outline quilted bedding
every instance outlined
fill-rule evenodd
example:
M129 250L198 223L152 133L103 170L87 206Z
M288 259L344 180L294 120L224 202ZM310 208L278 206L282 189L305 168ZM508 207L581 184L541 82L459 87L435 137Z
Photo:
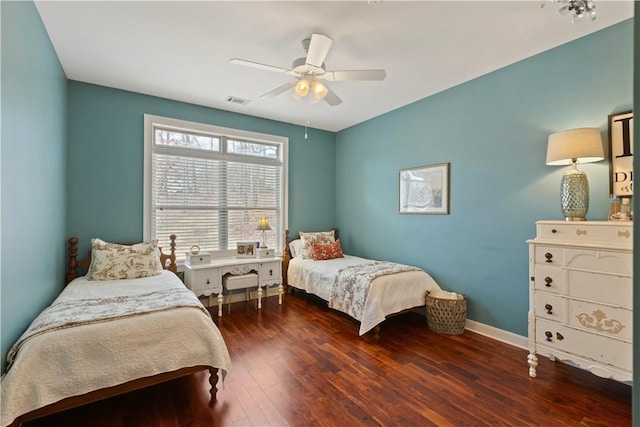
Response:
M380 323L389 315L408 309L425 305L427 291L433 291L441 288L427 272L415 267L399 264L376 261L348 255L343 258L320 261L295 257L289 262L288 277L288 285L316 295L329 302L330 306L350 315L360 322L359 334L363 335ZM363 287L363 278L366 282L366 287Z
M1 380L1 426L7 426L18 416L66 398L125 383L137 379L193 366L211 366L221 369L223 379L231 369L230 357L222 336L208 313L196 298L173 273L164 270L161 275L148 278L97 282L81 277L70 283L49 308L36 319L8 354L8 369Z

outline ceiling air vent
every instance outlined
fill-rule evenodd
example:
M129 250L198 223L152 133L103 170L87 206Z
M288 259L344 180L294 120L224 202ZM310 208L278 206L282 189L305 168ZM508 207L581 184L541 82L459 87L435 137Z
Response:
M233 96L228 96L226 100L229 102L236 104L242 105L246 105L250 103L251 101L249 100Z

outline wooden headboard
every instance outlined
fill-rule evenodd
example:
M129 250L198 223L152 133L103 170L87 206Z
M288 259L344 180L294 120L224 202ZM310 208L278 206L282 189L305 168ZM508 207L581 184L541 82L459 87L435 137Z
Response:
M290 261L292 257L289 246L289 243L294 240L299 239L299 235L295 235L290 238L289 230L285 230L284 235L284 247L282 253L282 275L283 285L287 285L287 280L288 266ZM330 231L334 231L335 238L338 239L338 228L334 228Z
M69 245L68 264L66 279L67 284L76 278L87 274L91 261L91 250L89 250L86 258L82 259L77 259L78 253L78 245L79 239L75 237L68 238ZM164 268L177 274L176 256L175 251L175 243L176 235L170 235L170 254L164 254L161 247L159 247L160 253L160 261ZM131 245L135 243L124 243L127 245Z

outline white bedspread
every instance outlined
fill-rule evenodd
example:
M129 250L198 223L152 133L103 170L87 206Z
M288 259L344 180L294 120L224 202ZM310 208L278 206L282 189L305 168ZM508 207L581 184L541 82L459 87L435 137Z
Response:
M386 316L408 309L425 305L427 291L440 290L439 286L429 274L421 270L404 272L378 277L373 281L364 305L359 334L362 335L366 333L384 320ZM344 257L325 261L317 261L297 257L290 260L287 278L288 285L318 296L327 301L331 300L332 286L339 270L349 266L371 263L371 260L353 256L345 255Z
M9 425L18 416L66 398L125 383L137 379L193 366L211 366L221 369L224 378L231 369L229 353L220 332L207 312L198 307L179 307L169 309L55 330L33 336L24 342L8 372L1 379L1 426ZM112 281L89 281L82 277L71 282L55 301L69 302L94 298L108 298L149 294L151 290L183 289L185 285L172 273L164 270L161 275L148 278Z

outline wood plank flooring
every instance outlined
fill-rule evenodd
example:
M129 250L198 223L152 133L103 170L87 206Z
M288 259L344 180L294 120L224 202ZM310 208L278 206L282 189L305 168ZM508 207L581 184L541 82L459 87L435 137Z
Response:
M288 294L282 307L277 304L277 297L269 297L260 312L245 302L233 304L231 315L216 320L227 343L233 363L233 371L219 391L216 403L209 403L207 372L201 373L27 423L27 427L64 426L69 427L298 426L631 426L631 387L614 381L602 379L576 368L541 358L536 379L528 377L527 352L468 331L459 336L439 335L428 331L424 317L415 313L406 313L387 320L382 328L379 342L357 335L358 324L347 316L326 308L326 304L311 296Z

